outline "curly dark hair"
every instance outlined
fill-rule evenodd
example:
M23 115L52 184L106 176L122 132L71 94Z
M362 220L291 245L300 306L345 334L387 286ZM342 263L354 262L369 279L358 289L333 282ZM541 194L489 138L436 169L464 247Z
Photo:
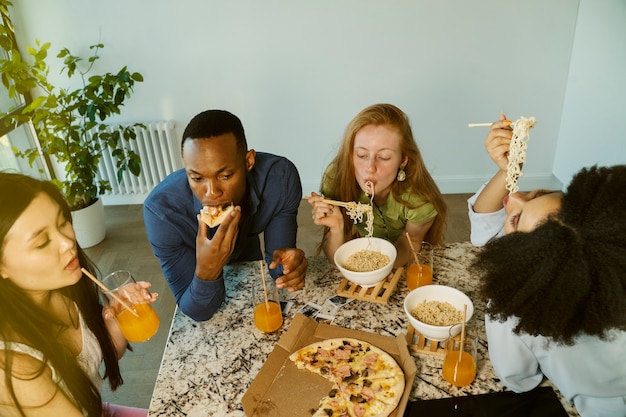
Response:
M474 261L471 269L482 276L481 293L489 302L488 313L493 320L503 321L512 316L520 318L514 333L524 332L535 336L540 335L568 345L573 344L575 336L585 334L605 338L609 329L626 329L626 164L609 167L594 167L582 169L574 176L563 197L560 211L550 216L531 233L514 233L488 243Z

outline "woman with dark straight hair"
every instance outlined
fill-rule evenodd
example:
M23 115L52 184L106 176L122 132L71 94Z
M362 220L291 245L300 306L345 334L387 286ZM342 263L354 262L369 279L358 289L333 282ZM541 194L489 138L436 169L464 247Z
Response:
M97 269L77 244L71 221L71 213L68 205L54 184L19 174L0 173L0 330L0 414L4 417L71 416L147 416L147 410L103 404L100 392L102 380L108 378L111 389L115 390L123 383L118 362L129 345L121 332L113 314L122 307L114 300L102 306L96 285L81 271L81 267L96 275ZM149 283L139 282L139 287L147 301L153 302L158 295L148 293ZM99 368L104 361L104 375L100 375Z

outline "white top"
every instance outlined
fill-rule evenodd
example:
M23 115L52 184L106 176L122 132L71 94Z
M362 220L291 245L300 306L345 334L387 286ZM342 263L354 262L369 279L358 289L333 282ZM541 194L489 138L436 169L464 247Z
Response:
M573 346L559 345L542 336L531 336L525 333L519 335L512 333L518 318L510 318L505 322L492 321L486 315L485 322L490 358L496 372L506 386L516 392L525 392L531 390L542 382L544 375L550 379L568 401L573 402L582 417L626 417L626 332L614 330L606 341L589 335L579 336Z
M81 367L89 377L99 391L102 385L102 378L99 372L99 368L103 358L102 352L97 338L85 324L80 311L77 307L82 337L82 347L81 351L77 356L77 361ZM43 353L26 344L12 342L7 344L6 342L0 340L0 350L7 349L7 345L13 351L28 355L42 362L44 361ZM53 380L69 398L73 398L63 381L51 364L47 363L51 371Z
M470 237L471 243L475 246L479 247L484 245L493 238L500 237L505 235L504 227L504 223L506 219L506 213L504 208L492 213L477 213L473 211L473 206L482 190L486 187L486 182L474 195L467 200L468 204L468 214L471 228Z

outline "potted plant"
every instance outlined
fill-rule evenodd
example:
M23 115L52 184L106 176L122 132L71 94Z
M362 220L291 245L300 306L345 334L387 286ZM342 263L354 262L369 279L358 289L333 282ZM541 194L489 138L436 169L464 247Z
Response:
M120 114L120 110L133 91L134 83L143 81L142 74L135 72L131 73L125 66L116 73L90 74L103 46L101 43L90 46L92 53L86 62L80 57L71 53L66 47L56 55L64 61L60 72L67 75L74 88L63 88L53 85L49 79L50 67L46 61L50 44L37 41L35 47L28 47L32 62L26 62L16 49L11 50L7 59L0 59L0 70L2 74L2 82L12 98L33 91L33 99L18 111L11 110L3 115L6 124L17 125L26 122L32 122L41 147L22 151L14 150L18 156L27 158L31 163L42 154L57 163L55 171L60 171L53 180L61 189L73 210L88 208L97 203L103 216L103 210L99 196L112 188L109 180L97 180L98 164L102 154L108 148L117 159L117 178L121 181L123 171L128 170L135 175L140 174L140 157L123 143L136 138L135 128L139 123L113 128L105 122L111 115ZM97 242L88 242L78 239L81 246L89 247L104 239L104 234L100 231L101 237ZM73 214L77 234L82 229ZM100 229L104 230L104 220Z

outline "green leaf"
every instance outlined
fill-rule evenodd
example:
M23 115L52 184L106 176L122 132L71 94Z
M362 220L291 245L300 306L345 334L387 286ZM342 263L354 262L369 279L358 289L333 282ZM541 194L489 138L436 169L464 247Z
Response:
M105 46L100 43L89 46L91 53L85 58L74 55L66 48L61 49L55 57L63 62L61 70L71 81L68 87L52 84L48 79L50 68L47 61L51 43L35 40L35 46L29 46L26 50L32 62L23 61L19 51L10 51L9 59L0 59L1 81L11 97L26 93L33 89L38 88L32 102L2 121L7 126L31 121L36 130L42 152L64 164L65 178L53 180L64 194L72 207L88 204L101 193L112 190L107 180L96 181L98 162L104 149L108 147L116 158L117 174L120 181L122 172L126 170L137 176L141 170L141 160L132 150L123 148L122 144L136 137L134 125L107 131L109 116L121 113L125 101L132 96L134 82L143 82L143 76L137 72L130 72L125 65L116 73L91 74L94 62L99 58L99 51ZM31 164L39 157L39 150L34 148L23 151L14 150L16 156L28 159ZM0 39L6 32L8 26L0 26Z

